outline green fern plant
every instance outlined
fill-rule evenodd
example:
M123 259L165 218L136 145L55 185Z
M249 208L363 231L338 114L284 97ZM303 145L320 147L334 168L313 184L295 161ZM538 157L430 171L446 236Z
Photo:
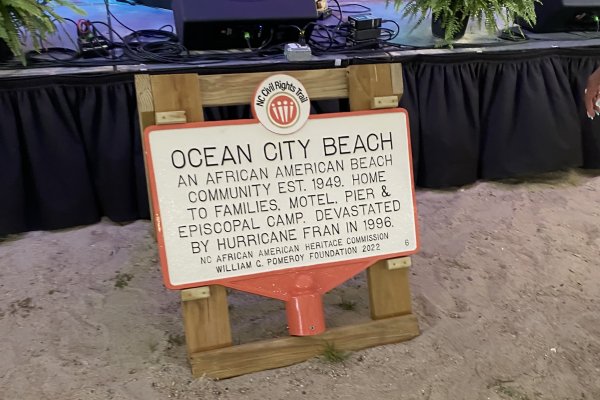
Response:
M434 21L440 20L442 26L445 30L445 35L441 44L452 45L456 34L460 31L467 19L474 21L480 26L484 25L489 34L495 34L499 31L498 18L504 26L512 25L516 16L532 27L536 23L535 3L541 3L540 0L394 0L395 10L401 10L403 17L409 17L416 20L415 27L419 26L429 14Z
M83 11L77 7L68 0L0 0L0 39L4 40L8 47L14 55L18 59L25 65L25 56L21 42L23 35L30 35L32 43L34 49L38 51L43 47L43 43L49 35L55 33L57 29L56 24L63 21L62 17L55 12L55 8L59 6L65 6L78 13L83 15Z

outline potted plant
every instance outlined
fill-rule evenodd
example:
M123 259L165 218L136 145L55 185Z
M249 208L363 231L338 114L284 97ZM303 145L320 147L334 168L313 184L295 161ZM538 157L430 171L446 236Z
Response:
M65 6L78 13L84 13L80 9L67 0L0 0L0 42L4 42L6 53L6 46L13 55L25 63L25 54L21 43L23 36L29 34L33 48L39 52L45 39L51 34L56 32L57 28L55 24L64 21L55 11L55 8L59 6ZM2 44L0 44L0 54L2 51Z
M464 34L469 20L477 22L479 26L483 23L488 32L495 35L499 30L498 22L505 26L509 26L513 24L516 17L520 17L521 21L533 26L536 20L534 4L540 0L394 0L396 9L402 9L403 17L417 18L416 26L420 25L428 15L431 15L432 25L432 33L437 37L443 40L443 43L451 45L454 41L461 38Z

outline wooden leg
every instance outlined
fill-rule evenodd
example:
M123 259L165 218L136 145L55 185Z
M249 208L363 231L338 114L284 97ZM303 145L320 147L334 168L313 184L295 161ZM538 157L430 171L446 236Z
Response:
M202 351L226 347L232 345L231 330L228 309L227 293L223 286L214 286L185 290L182 291L182 298L183 318L188 354L189 355Z
M412 312L411 305L411 298L409 282L409 275L410 257L380 261L369 268L367 272L369 291L371 313L371 317L375 320L409 314Z

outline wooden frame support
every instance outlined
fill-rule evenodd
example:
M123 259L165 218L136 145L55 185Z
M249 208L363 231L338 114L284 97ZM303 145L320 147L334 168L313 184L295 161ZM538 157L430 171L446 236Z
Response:
M367 270L372 322L331 329L317 336L286 337L232 346L226 288L218 285L181 291L183 318L188 353L194 377L206 375L213 378L224 378L294 364L322 354L327 344L341 351L352 351L411 339L419 334L418 322L411 312L409 277L410 257L380 261ZM198 76L194 74L158 75L136 75L135 80L141 131L151 125L165 123L197 122L203 120L203 106L219 106L248 104L258 84L274 72ZM328 69L284 72L302 81L312 100L348 98L352 111L396 107L403 91L401 64L352 65L345 69Z
M181 293L182 297L182 311L185 335L188 354L194 354L198 352L231 346L232 342L226 288L215 285L207 287L183 290Z
M371 318L375 320L409 314L412 312L409 279L409 268L390 269L388 265L389 260L377 262L367 270L370 304Z
M414 315L407 315L398 317L331 329L322 334L314 336L292 337L286 337L239 345L223 349L196 353L190 356L193 375L198 376L206 375L215 378L221 379L264 370L282 367L298 363L323 354L326 346L332 346L339 351L356 351L361 349L409 340L419 335L418 324Z
M142 132L149 126L154 124L167 123L199 122L204 120L203 104L198 75L194 74L179 74L177 75L137 75L135 78L140 124ZM191 291L182 291L182 314L188 354L206 350L230 346L232 342L226 289L221 286L212 286L207 288L209 293L208 297L201 297L190 295ZM154 219L153 209L151 210L152 221Z
M349 93L350 107L352 111L364 110L368 109L397 107L403 92L403 82L401 64L375 64L373 65L357 65L348 67L349 81ZM408 268L388 268L389 260L377 262L367 270L371 316L374 320L408 314L412 312ZM406 258L393 260L397 264L402 264L410 266L410 258Z

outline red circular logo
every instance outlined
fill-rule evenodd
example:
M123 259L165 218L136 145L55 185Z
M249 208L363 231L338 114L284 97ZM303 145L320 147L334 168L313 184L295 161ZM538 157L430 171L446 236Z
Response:
M299 117L300 112L299 105L293 97L287 94L279 94L271 99L268 104L268 116L270 121L274 124L280 127L289 127L295 124Z

